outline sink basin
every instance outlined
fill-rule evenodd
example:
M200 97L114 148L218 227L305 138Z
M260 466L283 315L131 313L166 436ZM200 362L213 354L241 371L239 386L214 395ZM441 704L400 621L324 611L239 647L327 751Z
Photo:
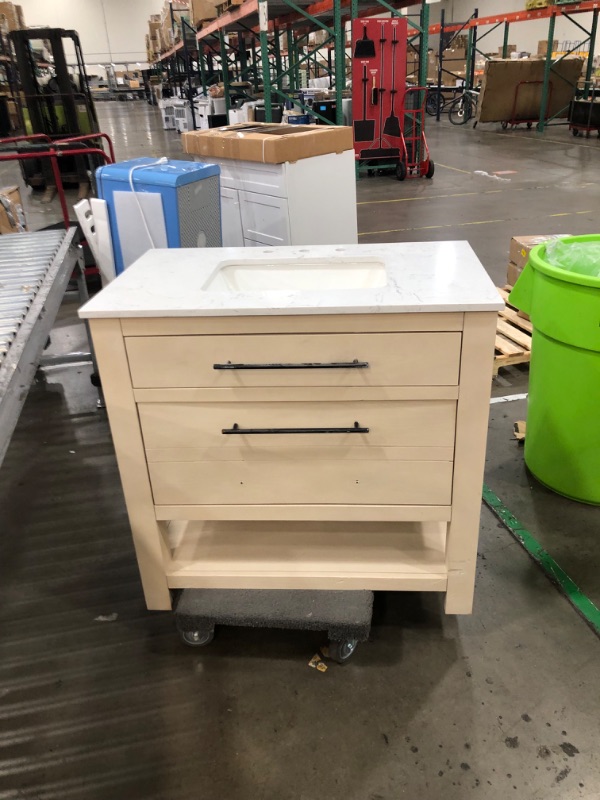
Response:
M384 263L375 259L341 258L313 259L308 258L296 259L259 259L243 262L225 261L220 264L204 285L203 290L209 292L258 292L273 291L300 292L357 290L387 286L387 278Z

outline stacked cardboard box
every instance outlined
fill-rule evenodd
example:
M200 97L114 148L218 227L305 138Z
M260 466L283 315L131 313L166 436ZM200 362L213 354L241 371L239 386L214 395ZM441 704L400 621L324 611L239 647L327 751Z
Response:
M24 16L22 7L11 2L0 2L0 24L6 33L7 32L26 28Z
M158 57L163 49L167 49L163 46L162 37L162 32L160 14L155 14L150 16L148 23L149 31L147 38L147 49L149 56L148 61L154 61Z
M548 47L548 40L538 40L537 54L540 55L546 56ZM558 49L558 40L554 40L552 44L552 52L556 52Z
M190 0L189 5L189 14L190 24L197 30L202 27L202 23L217 18L216 3L211 2L211 0Z
M176 2L171 3L165 1L161 14L161 23L162 43L163 49L169 50L181 36L181 21L182 15L190 23L188 3ZM174 14L171 17L171 6Z
M464 48L455 47L443 50L443 69L447 71L442 73L442 83L445 85L454 84L456 79L460 79L466 77L466 51ZM439 58L437 53L431 51L428 53L427 72L427 81L437 83L438 77L438 66ZM416 76L418 69L418 55L414 54L414 67ZM407 58L407 66L410 66L409 55ZM448 72L453 73L457 78L453 78Z
M554 235L528 235L524 236L514 236L511 240L509 252L509 262L507 272L507 283L513 287L528 261L530 252L536 245L546 242L549 238L554 238Z

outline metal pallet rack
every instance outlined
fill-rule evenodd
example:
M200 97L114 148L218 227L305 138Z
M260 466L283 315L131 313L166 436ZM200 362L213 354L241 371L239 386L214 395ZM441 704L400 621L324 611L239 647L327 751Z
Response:
M587 98L591 90L593 65L600 4L599 0L587 0L583 2L563 2L556 0L554 5L534 10L497 14L480 18L477 8L467 22L446 24L443 10L441 17L441 22L428 28L430 35L440 34L440 43L445 33L458 33L466 29L468 33L467 62L467 88L473 88L476 55L486 56L478 47L482 39L500 26L504 26L503 35L503 57L507 58L510 27L513 23L548 19L547 47L541 97L540 114L536 129L541 132L568 107L561 109L551 117L547 118L551 79L555 66L569 55L580 50L589 43L589 49L583 96ZM572 47L554 58L553 49L556 19L560 16L568 20L584 34L585 38L573 43ZM575 19L576 14L592 13L592 23L589 31ZM489 26L489 30L482 34L478 29ZM438 74L438 89L441 79L441 69Z
M212 81L223 80L226 104L229 112L232 83L249 81L255 93L263 92L266 122L272 121L274 104L279 101L288 101L301 110L308 110L296 96L300 83L300 67L304 65L329 75L331 86L335 89L336 111L335 123L310 109L312 115L327 124L343 124L342 96L346 83L349 44L346 40L346 23L350 20L386 12L399 17L401 9L414 4L407 0L301 0L244 0L243 4L224 14L201 29L196 35L198 48L189 54L185 42L178 43L173 49L162 55L160 61L167 62L167 69L180 81L185 80L190 88L194 81L205 90ZM429 5L423 1L418 18L412 19L409 46L419 53L418 83L423 86L426 80L429 19ZM317 31L325 32L325 40L317 45L308 45L309 34Z

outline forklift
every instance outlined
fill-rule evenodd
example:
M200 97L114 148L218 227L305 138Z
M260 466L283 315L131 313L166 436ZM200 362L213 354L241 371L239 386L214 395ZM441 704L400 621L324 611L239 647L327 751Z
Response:
M29 28L9 33L13 43L19 79L25 135L43 134L54 141L99 132L99 126L85 68L79 37L77 31L52 28ZM92 155L59 158L61 178L65 185L78 185L80 198L86 196L92 184L95 170L102 162ZM35 190L45 190L48 202L54 195L56 190L49 160L32 158L20 162L24 181ZM75 74L70 74L65 54L65 40L70 41L76 61ZM31 152L47 150L48 145L40 139L39 143L33 141L20 145L19 149ZM41 62L35 55L34 42L43 45L45 60ZM54 72L45 84L41 78L42 66ZM68 149L77 149L77 145L71 144ZM90 145L81 142L82 149Z

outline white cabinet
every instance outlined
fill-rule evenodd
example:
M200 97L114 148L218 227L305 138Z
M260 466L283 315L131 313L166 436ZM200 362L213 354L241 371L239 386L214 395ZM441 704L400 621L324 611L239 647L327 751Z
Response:
M221 221L223 231L227 230L228 234L228 246L244 246L244 237L240 209L239 191L221 186Z
M279 246L289 244L291 239L290 234L288 203L286 199L252 192L239 191L239 195L244 244L248 241L263 244Z
M195 157L196 161L219 164L221 171L221 188L223 239L223 246L338 244L357 244L355 162L353 150L278 164Z

